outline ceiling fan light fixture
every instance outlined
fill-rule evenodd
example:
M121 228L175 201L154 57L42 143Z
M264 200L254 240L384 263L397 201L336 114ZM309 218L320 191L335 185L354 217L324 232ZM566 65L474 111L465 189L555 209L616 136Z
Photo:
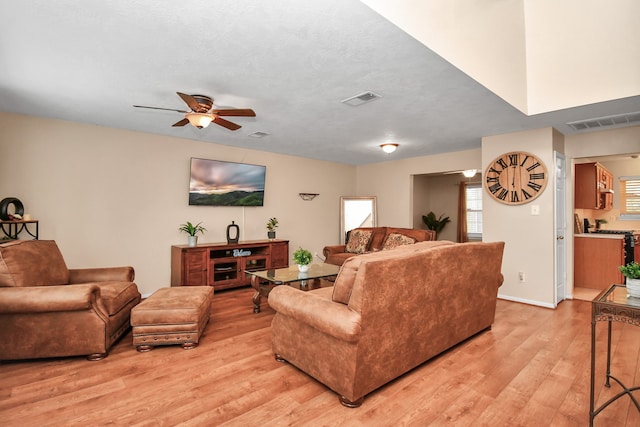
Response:
M206 128L214 119L213 115L209 114L202 113L190 112L185 115L185 118L194 126L200 128Z
M386 144L381 144L380 146L385 153L389 154L394 152L398 148L399 144L389 143L384 143Z
M476 175L477 171L477 169L470 169L462 171L462 173L466 178L470 178Z

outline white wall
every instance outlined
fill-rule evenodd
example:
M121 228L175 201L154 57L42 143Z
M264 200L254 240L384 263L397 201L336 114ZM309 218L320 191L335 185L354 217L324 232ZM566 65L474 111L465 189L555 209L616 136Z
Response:
M186 243L186 236L178 232L178 226L185 221L202 222L208 230L199 242L226 242L226 227L233 221L240 226L240 240L266 239L266 221L273 216L279 218L278 238L289 239L291 254L299 245L319 254L325 245L339 243L339 196L355 194L356 167L195 141L54 120L0 113L0 198L16 197L22 201L27 212L40 221L40 238L56 240L70 268L133 265L136 271L136 281L142 293L148 293L170 284L170 245ZM266 165L265 206L253 208L188 206L189 159L196 157ZM304 201L298 196L299 192L321 193L312 201Z
M636 0L616 0L609 5L601 1L567 0L523 0L501 1L466 0L431 1L417 0L360 0L364 3L514 106L529 115L631 96L640 95L640 42L640 25L636 24L640 12L640 3Z

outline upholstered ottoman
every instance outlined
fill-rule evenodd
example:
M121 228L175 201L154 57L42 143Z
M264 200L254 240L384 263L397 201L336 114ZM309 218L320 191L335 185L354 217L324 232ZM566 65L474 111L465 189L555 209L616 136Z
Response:
M190 349L198 346L199 339L209 319L213 288L206 286L187 286L160 289L132 309L131 314L131 320L133 339L133 344L140 353L152 350L155 346L181 344L184 349Z

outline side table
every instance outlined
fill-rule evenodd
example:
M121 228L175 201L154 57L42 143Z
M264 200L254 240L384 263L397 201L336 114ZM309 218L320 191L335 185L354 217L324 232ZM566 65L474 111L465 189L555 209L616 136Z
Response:
M39 239L38 238L39 232L39 220L6 220L0 221L0 229L5 236L6 237L11 240L17 240L20 233L25 232L35 240ZM33 229L30 229L30 226L33 226Z
M594 419L598 414L613 402L624 395L628 395L636 407L640 412L640 404L632 392L640 389L640 386L627 387L617 378L611 375L611 341L612 321L622 322L640 327L640 298L628 297L625 285L613 284L592 300L592 323L591 346L591 373L590 396L590 416L589 425L592 427ZM605 386L610 387L610 380L614 380L623 390L595 409L595 369L596 339L596 321L608 321L606 376Z

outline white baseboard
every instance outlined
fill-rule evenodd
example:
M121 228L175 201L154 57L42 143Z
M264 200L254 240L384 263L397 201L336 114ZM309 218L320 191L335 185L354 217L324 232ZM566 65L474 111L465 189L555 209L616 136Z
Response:
M523 303L531 305L554 309L556 308L555 305L544 302L539 301L520 298L515 297L511 296L498 294L498 298L504 300L516 302Z

